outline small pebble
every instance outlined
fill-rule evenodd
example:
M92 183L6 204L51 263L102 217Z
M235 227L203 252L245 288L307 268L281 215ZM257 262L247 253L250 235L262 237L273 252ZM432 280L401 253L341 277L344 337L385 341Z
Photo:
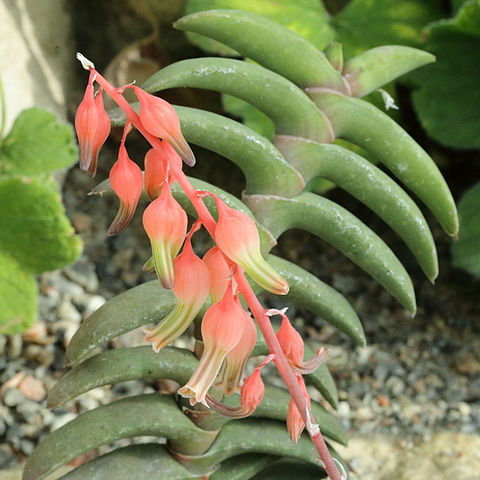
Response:
M16 388L9 388L4 392L3 399L3 403L7 406L12 407L16 406L22 402L25 399L21 392Z

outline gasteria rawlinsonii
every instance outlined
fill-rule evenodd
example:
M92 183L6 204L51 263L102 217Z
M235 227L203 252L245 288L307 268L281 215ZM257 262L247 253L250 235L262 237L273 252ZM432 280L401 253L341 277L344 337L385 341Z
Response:
M96 70L92 62L77 54L78 58L90 74L84 98L78 108L75 123L80 148L81 168L95 176L99 151L110 131L108 116L103 107L102 94L107 93L125 113L127 119L117 161L110 171L110 186L119 199L120 208L107 234L116 235L127 226L134 214L143 188L151 201L143 213L143 225L151 243L154 269L163 287L173 290L178 305L155 327L146 331L146 339L157 352L180 336L192 322L210 295L212 304L205 313L201 325L204 349L197 368L188 382L178 390L179 394L190 399L191 404L202 403L225 415L240 417L251 414L262 400L264 389L260 371L267 362L274 361L291 394L287 424L292 440L296 441L305 425L332 480L340 477L312 415L309 398L301 374L312 371L326 356L320 351L311 361L303 362L303 341L288 320L284 311L267 311L262 307L245 278L244 271L265 290L281 295L288 293L288 284L265 260L260 251L260 238L255 223L247 214L230 208L219 197L208 192L196 191L182 170L182 161L192 167L195 163L195 158L181 131L178 115L169 103L132 85L115 88ZM243 381L245 366L255 344L257 333L251 315L240 305L240 297L244 300L260 329L271 351L266 360L255 368L253 373ZM138 165L129 158L126 147L127 135L135 127L151 145L152 149L146 154L144 175ZM198 220L187 235L187 214L173 197L170 186L173 181L178 182L197 212ZM201 260L193 251L191 243L195 231L203 226L216 244ZM225 407L207 393L214 384L228 395L240 390L241 406L237 408ZM140 103L140 112L136 113L122 95L126 88L132 88ZM216 223L203 201L206 195L214 197L219 215ZM284 322L276 337L267 315L281 314ZM95 84L100 87L94 94Z

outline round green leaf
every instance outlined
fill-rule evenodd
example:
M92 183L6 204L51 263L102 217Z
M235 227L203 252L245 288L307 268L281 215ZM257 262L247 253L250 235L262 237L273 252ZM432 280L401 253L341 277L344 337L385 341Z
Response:
M480 203L480 183L477 183L464 194L458 205L459 210L460 222L459 240L452 245L452 259L454 265L465 270L473 275L480 276L480 212L478 207Z
M0 251L0 335L18 333L24 331L35 321L36 313L36 300L37 290L35 278L32 274L22 269L17 262L8 255Z
M0 174L10 174L33 175L48 172L70 166L77 160L77 148L75 143L71 126L66 124L60 124L53 113L35 107L23 111L17 118L10 132L0 144Z
M437 62L419 71L414 78L419 88L413 94L414 105L422 125L430 136L446 146L463 149L480 147L480 116L478 112L480 103L480 63L472 56L472 52L480 52L480 0L466 2L455 19L436 24L431 28L428 42L426 48L437 57Z
M81 240L73 234L73 230L64 212L59 193L54 181L50 179L43 181L39 178L31 177L0 178L0 203L2 207L0 211L0 248L11 256L24 268L32 272L37 273L62 267L74 261L81 252Z

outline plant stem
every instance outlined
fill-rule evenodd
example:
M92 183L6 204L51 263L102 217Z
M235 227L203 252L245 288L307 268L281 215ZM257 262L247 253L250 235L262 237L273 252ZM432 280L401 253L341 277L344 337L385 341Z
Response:
M315 423L312 412L308 408L302 392L277 339L269 318L265 314L266 310L260 303L248 282L241 268L237 266L235 277L239 288L263 335L270 352L275 355L274 361L281 376L293 398L302 417L306 424ZM129 120L154 148L160 148L161 140L148 133L141 123L139 116L125 99L105 78L95 71L97 75L95 79L120 107L124 112ZM181 169L176 169L171 165L174 176L196 210L200 220L210 234L214 238L216 222L205 205L202 199L197 196L195 189ZM343 480L333 460L323 437L319 430L313 434L308 427L307 430L331 480Z

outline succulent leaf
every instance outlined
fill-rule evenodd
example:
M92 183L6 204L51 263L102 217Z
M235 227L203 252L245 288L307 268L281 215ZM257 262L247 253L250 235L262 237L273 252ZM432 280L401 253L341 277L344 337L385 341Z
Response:
M303 37L283 26L263 16L248 12L237 10L208 10L191 14L180 19L174 24L175 28L204 35L220 42L232 48L244 56L281 75L303 88L314 86L320 86L343 90L341 75L335 70L325 57L324 53ZM254 43L250 40L255 37ZM270 47L275 44L275 48Z
M317 315L323 318L354 340L357 344L362 346L366 344L366 340L362 325L356 313L343 295L313 275L302 268L284 259L273 255L268 255L267 260L270 265L287 281L290 287L289 293L285 297L286 300L304 306Z
M189 472L172 457L165 446L155 443L132 445L117 449L107 454L99 456L61 477L61 480L81 480L97 478L104 480L135 480L147 478L151 480L181 480L198 479L198 476Z
M414 290L409 276L400 262L390 249L375 233L348 211L328 199L308 192L305 192L293 199L269 196L253 196L245 197L245 201L249 206L259 221L277 238L285 231L291 228L298 228L311 232L334 246L374 278L402 304L409 312L414 313L416 309Z
M168 438L174 450L190 455L199 455L210 445L216 434L196 427L180 410L172 397L160 395L155 393L126 398L84 413L53 432L41 442L30 457L24 468L23 480L41 480L67 462L87 451L123 438L132 438L138 436L155 436Z
M438 263L435 245L428 225L421 211L407 193L386 174L370 162L351 151L336 145L315 143L292 137L280 136L276 138L276 144L286 158L304 177L306 182L317 176L332 182L352 195L370 208L392 228L402 239L414 255L428 278L433 282L438 274Z
M183 133L188 141L219 154L230 160L240 167L246 178L246 193L263 193L268 194L278 192L280 184L283 196L296 196L304 187L303 178L285 160L279 151L266 139L249 128L240 123L216 114L196 109L184 107L175 107L180 118Z
M344 138L357 144L375 156L402 182L423 201L449 235L456 235L458 231L458 217L455 204L449 189L437 166L424 150L396 123L385 114L370 104L362 100L316 89L308 92L319 107L328 115L337 136Z
M75 364L83 360L99 346L122 334L152 322L157 323L173 309L176 301L172 292L159 286L159 282L155 280L142 284L127 291L110 300L86 319L72 338L67 348L65 361L69 364Z
M415 69L435 61L434 55L424 51L410 47L393 45L372 48L348 60L344 65L343 74L350 86L351 90L351 94L355 97L362 97L403 75Z
M332 134L328 119L315 106L300 88L279 75L260 66L238 60L206 57L208 58L193 59L177 62L164 68L150 77L143 86L147 91L152 92L177 87L189 87L209 89L230 94L247 101L258 108L270 117L276 125L276 133L296 135L318 141L333 141Z

